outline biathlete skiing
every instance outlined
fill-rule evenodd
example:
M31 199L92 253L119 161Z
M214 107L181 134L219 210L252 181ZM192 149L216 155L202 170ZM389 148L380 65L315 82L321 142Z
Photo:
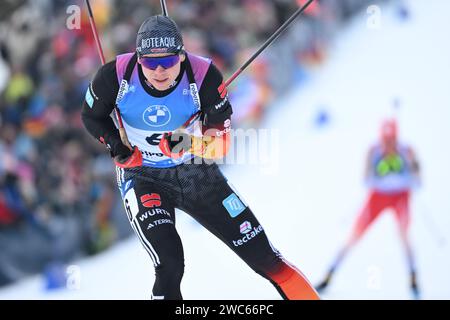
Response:
M149 18L142 24L137 35L136 51L120 55L99 69L88 89L82 109L82 120L89 133L108 148L116 164L117 180L130 224L150 257L155 269L156 277L152 293L152 299L179 300L183 298L180 287L184 271L184 256L182 243L176 229L175 208L183 210L221 240L256 272L271 282L284 299L319 299L318 294L302 273L285 259L270 242L263 227L248 206L230 185L213 160L223 158L229 149L232 111L226 88L230 82L224 84L222 74L208 58L199 56L185 50L181 33L175 22L166 15L157 15ZM118 128L110 116L113 111L117 112ZM92 21L92 12L89 6Z

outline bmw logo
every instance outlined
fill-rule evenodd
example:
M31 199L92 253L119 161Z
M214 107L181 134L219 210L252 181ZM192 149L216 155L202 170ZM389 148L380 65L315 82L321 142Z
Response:
M151 127L162 127L166 125L170 122L171 118L171 114L169 110L166 106L156 105L155 106L151 106L144 111L143 118L144 122Z

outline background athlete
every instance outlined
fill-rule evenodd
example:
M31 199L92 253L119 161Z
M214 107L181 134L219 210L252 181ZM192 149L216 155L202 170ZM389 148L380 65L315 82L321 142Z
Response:
M365 179L369 189L369 196L362 210L357 219L350 237L344 247L342 248L323 281L316 288L320 292L327 288L335 272L349 251L361 238L369 227L381 213L387 209L392 209L398 223L402 243L406 253L410 277L410 287L414 296L419 299L419 290L416 279L416 267L410 242L408 236L410 221L410 199L412 189L420 183L420 168L415 153L411 147L398 142L398 134L397 121L390 119L383 122L380 134L380 142L373 146L368 153L366 168Z

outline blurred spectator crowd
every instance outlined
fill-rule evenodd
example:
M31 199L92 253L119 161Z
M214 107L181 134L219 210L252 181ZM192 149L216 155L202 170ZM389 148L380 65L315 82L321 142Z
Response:
M103 146L87 135L80 122L80 108L89 82L100 65L83 1L71 0L20 0L0 2L0 275L0 287L28 275L40 272L53 263L67 263L75 258L99 252L131 233L114 184L114 167ZM266 109L272 105L275 99L289 90L293 84L306 79L309 71L324 60L334 34L355 14L370 5L368 0L316 0L301 20L297 21L231 88L237 126L255 126L262 120ZM187 50L212 58L225 75L231 75L305 0L233 0L223 1L201 0L167 0L169 12L182 29ZM111 61L117 54L134 51L136 33L140 25L147 17L161 12L159 0L92 0L93 9L106 55ZM68 8L76 4L82 9L81 28L72 30L66 24L72 13Z

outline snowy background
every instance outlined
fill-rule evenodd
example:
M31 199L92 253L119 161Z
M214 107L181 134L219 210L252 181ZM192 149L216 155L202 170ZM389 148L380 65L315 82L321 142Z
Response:
M299 267L315 284L321 280L348 234L366 195L362 179L367 148L377 139L381 119L393 114L392 101L397 98L401 101L401 109L395 113L399 120L401 140L411 144L416 150L423 169L423 187L415 192L412 203L412 224L410 232L417 261L418 281L425 299L450 299L450 203L448 192L450 185L450 124L450 43L446 40L449 23L450 2L442 0L420 1L406 1L411 10L410 21L399 20L392 7L382 7L381 25L377 30L367 27L368 14L360 14L336 39L327 62L315 71L307 83L279 101L269 112L263 127L278 130L279 144L271 146L279 153L277 170L267 173L262 165L236 165L225 167L224 172L256 214L274 244L287 259ZM50 292L45 291L43 277L39 276L0 290L0 299L149 299L154 278L152 263L136 238L132 238L93 258L75 262L76 268L69 269L69 289ZM411 299L406 261L393 215L386 211L344 261L323 299ZM185 249L186 269L181 291L186 299L281 299L269 282L255 274L224 245L180 211L177 224ZM317 118L325 115L328 120L318 125ZM149 275L144 282L143 275Z

